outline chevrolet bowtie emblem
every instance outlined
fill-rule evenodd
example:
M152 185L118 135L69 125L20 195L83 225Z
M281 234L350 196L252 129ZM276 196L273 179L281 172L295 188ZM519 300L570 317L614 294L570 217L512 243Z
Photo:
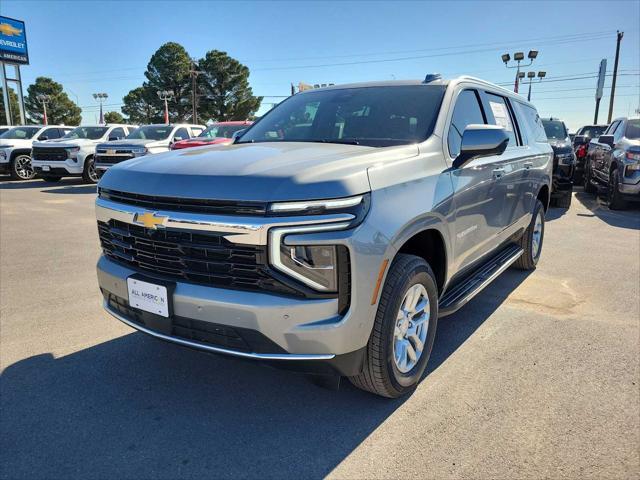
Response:
M159 226L163 226L168 218L167 216L159 216L154 213L150 212L146 212L142 214L136 213L134 218L134 222L142 225L147 228L153 229L157 229Z

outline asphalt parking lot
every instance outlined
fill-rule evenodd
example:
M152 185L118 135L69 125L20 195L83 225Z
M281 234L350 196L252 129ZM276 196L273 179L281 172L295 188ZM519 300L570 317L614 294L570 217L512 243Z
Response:
M360 478L640 478L640 208L617 213L581 191L575 192L571 210L550 209L541 263L533 274L509 270L457 314L441 320L427 376L412 396L391 402L362 392L345 382L339 392L318 388L301 376L227 358L211 356L161 342L132 330L102 312L94 268L99 252L93 208L95 188L69 179L55 185L37 181L18 183L0 180L0 466L2 478Z

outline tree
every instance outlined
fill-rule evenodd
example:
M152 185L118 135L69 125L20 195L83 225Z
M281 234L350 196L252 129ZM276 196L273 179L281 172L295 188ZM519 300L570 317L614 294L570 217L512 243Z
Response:
M249 75L249 69L232 57L228 56L226 52L211 50L198 63L198 68L201 73L198 77L198 85L202 95L198 109L200 118L211 118L218 121L239 120L244 120L252 116L259 108L263 98L254 96L248 81Z
M157 96L157 91L171 90L174 96L168 101L170 121L183 121L191 109L191 92L190 73L192 62L187 52L183 46L174 42L168 42L161 46L152 56L148 64L145 74L147 80L142 86L145 91L145 98L153 104L162 113L164 109L164 102Z
M12 121L11 124L14 125L18 125L21 123L20 116L20 109L18 97L16 93L13 89L9 88L8 90L9 98L9 102ZM0 125L7 125L8 123L5 115L3 90L4 89L0 88Z
M105 123L125 123L125 119L124 118L119 112L111 111L110 112L106 112L104 115L104 119Z
M154 101L154 97L159 100L156 94L143 87L139 87L130 91L123 99L124 106L122 108L123 113L128 116L130 122L137 124L161 123L163 120L163 114Z
M27 90L27 95L25 98L25 108L28 116L33 122L38 124L43 123L43 108L42 104L38 99L39 95L44 94L49 96L49 100L47 104L47 116L49 124L54 124L77 125L81 122L81 109L73 102L69 98L63 90L63 86L50 78L46 77L37 77L34 84L30 85Z

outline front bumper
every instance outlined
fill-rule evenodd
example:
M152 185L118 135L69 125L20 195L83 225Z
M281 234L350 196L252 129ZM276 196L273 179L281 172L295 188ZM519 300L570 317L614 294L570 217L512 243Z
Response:
M638 197L639 201L640 199L640 183L635 184L619 183L618 185L620 193L622 193L625 195L633 196Z
M78 158L77 161L70 159L62 161L56 161L38 160L32 159L32 165L36 172L40 174L52 174L74 176L82 175L83 171L84 163L83 159Z
M131 316L115 315L112 308L104 307L113 315L133 327L162 339L206 351L259 360L295 363L297 369L327 374L327 368L343 375L356 375L361 367L362 355L369 338L377 306L371 300L380 266L390 247L381 233L365 223L354 229L287 235L287 244L330 244L343 245L348 248L351 265L350 305L347 311L340 315L339 298L304 298L257 291L234 290L177 280L170 280L175 287L170 295L173 311L172 322L182 319L192 320L210 326L217 325L256 332L273 344L278 351L244 352L183 338L167 330L161 332L135 322ZM224 233L229 232L240 243L266 245L271 227L337 222L339 215L310 218L306 217L236 217L159 211L157 215L167 215L166 229L207 230ZM167 278L161 274L140 270L102 256L97 265L98 281L106 301L111 295L128 302L127 278L133 275L142 275L150 281L167 282ZM143 208L98 198L96 204L98 221L116 220L134 223L135 214L144 212Z
M572 191L573 185L573 178L575 165L571 164L572 165L559 164L554 169L552 180L552 195L555 194L561 195Z

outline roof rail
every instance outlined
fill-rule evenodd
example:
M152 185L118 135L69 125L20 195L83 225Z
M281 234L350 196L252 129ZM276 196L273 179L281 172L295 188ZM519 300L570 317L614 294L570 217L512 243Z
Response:
M423 83L429 83L437 80L441 80L442 79L442 75L438 73L431 73L426 75L424 81L423 79Z
M485 80L476 77L465 75L457 77L457 80L469 80L485 84L494 88L497 88L501 90L512 95L516 93L503 87ZM521 98L526 101L525 97Z

